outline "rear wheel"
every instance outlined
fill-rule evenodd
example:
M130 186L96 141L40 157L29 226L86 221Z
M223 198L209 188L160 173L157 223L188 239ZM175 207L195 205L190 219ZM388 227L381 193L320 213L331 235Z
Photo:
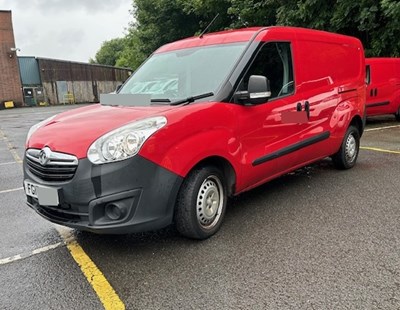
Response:
M358 156L360 143L360 135L358 129L354 126L351 125L348 129L343 140L341 147L337 153L332 156L333 163L336 168L341 169L348 169L352 168L355 164Z
M219 229L222 223L226 207L227 199L227 193L225 180L220 170L212 166L207 166L191 171L184 181L180 190L176 204L175 213L175 221L178 231L183 235L190 238L199 239L205 239L216 233Z

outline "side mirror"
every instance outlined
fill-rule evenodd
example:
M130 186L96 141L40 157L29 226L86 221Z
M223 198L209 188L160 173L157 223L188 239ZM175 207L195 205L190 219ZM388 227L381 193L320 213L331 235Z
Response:
M248 87L248 91L243 91L237 92L235 95L237 101L245 103L256 104L264 103L271 97L271 93L269 81L265 76L257 75L253 75L249 77Z

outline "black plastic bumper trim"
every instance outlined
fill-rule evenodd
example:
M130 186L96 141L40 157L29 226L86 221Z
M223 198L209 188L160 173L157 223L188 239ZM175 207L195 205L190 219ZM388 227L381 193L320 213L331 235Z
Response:
M41 216L52 222L81 230L107 234L119 234L141 232L163 228L172 223L175 201L184 178L138 155L133 158L124 161L98 166L93 165L86 159L79 160L78 168L73 179L67 182L52 182L40 180L37 176L33 175L27 166L26 160L24 160L24 179L29 180L39 185L59 188L60 204L54 207L39 204L37 200L27 195L27 204ZM109 214L106 206L111 203L123 212L115 218Z
M311 145L322 141L327 139L330 137L330 133L331 132L327 131L320 134L302 141L281 149L277 151L270 154L264 156L253 161L252 165L255 166L259 165L264 163L291 153Z
M390 103L390 101L383 101L385 102L380 102L369 104L366 105L367 108L382 106L389 105Z

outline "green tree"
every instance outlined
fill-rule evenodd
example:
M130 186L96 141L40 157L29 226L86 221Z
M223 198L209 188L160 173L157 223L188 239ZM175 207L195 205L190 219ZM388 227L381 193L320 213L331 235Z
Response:
M159 47L167 43L198 34L210 23L218 12L220 15L210 29L210 31L215 31L229 28L232 23L232 19L228 12L231 0L135 0L133 4L133 9L132 13L135 21L130 24L126 38L125 47L117 61L118 65L128 65L135 68Z
M228 10L228 12L231 16L233 22L231 26L234 28L248 27L255 26L269 26L276 25L276 19L277 11L280 5L280 1L276 0L266 0L262 1L252 0L231 0L231 6Z
M381 0L379 9L380 13L376 22L380 25L375 27L371 35L371 40L367 43L372 55L385 56L395 56L400 57L400 41L398 35L400 27L400 2L397 0Z
M283 1L277 12L277 24L290 25L318 29L340 33L357 37L363 42L367 56L400 56L400 41L396 39L396 34L400 26L400 2L396 0L361 0L357 1L349 0L338 0L330 2L321 0L305 0L301 1Z
M90 59L89 62L101 64L105 65L114 66L117 64L117 60L121 57L121 53L124 49L126 44L126 38L116 38L108 41L104 41L100 49L96 54L94 59Z
M155 50L163 44L187 37L199 34L219 12L219 17L210 28L212 32L225 29L259 26L281 25L302 27L325 30L340 33L357 37L363 42L367 56L400 56L400 41L397 37L400 26L400 2L396 0L335 0L331 1L321 0L133 0L132 14L134 21L129 25L127 33L123 39L115 39L105 42L96 55L94 62L136 68Z
M231 28L233 23L235 22L235 16L229 12L232 5L232 0L177 0L185 13L190 14L194 14L197 18L197 29L196 34L200 34L212 21L218 15L214 22L210 26L209 31L212 32Z
M162 45L172 41L193 35L198 29L198 19L196 15L190 12L185 12L179 2L175 0L135 0L133 15L137 22L130 25L137 31L135 35L139 41L138 49L141 54L147 56L151 54L155 50Z
M117 66L122 67L136 68L148 57L140 50L141 43L138 37L138 32L135 28L131 28L125 38L125 44L124 48L119 55L116 64Z

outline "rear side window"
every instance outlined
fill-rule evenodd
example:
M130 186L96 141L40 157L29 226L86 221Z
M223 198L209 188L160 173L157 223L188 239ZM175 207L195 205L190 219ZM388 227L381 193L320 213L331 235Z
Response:
M247 90L249 78L252 75L261 75L267 77L270 83L271 91L271 99L288 95L294 93L294 85L293 70L291 48L290 43L286 42L270 42L263 45L251 65L244 77L239 87L240 92L241 91Z

